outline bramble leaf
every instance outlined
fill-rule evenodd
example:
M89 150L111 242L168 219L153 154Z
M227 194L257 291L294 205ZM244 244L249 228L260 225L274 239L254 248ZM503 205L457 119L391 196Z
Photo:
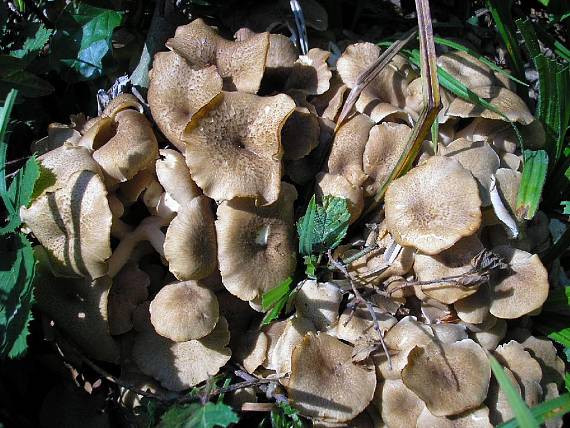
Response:
M237 423L239 420L238 415L233 411L231 407L223 403L215 403L209 402L204 405L198 403L194 403L185 405L175 405L168 409L162 416L158 428L203 428L226 427L233 423Z

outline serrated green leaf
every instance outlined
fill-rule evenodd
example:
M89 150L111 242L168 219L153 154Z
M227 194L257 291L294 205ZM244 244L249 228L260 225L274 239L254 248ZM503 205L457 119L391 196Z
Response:
M334 249L339 245L346 234L350 220L350 215L348 208L346 199L332 196L327 196L323 197L322 205L316 203L316 196L313 196L307 208L306 213L297 223L297 230L299 237L299 253L304 256L309 256L313 254L321 254L325 252L329 249Z
M203 428L226 427L233 423L237 423L239 420L238 415L233 411L231 407L223 403L214 403L210 402L204 405L198 403L194 403L185 405L177 405L173 406L162 415L158 428Z
M517 198L515 213L519 220L525 219L529 220L533 218L537 211L539 206L548 170L548 154L543 150L532 151L530 150L525 150L523 155L524 157L524 163L522 175Z
M530 411L538 424L543 424L550 419L562 417L566 413L570 412L570 394L566 393L556 398L541 403L531 408ZM513 428L522 427L516 419L512 419L496 427L498 428Z
M505 394L518 424L522 428L539 428L539 424L524 401L519 393L514 387L501 366L493 356L489 355L490 366L495 377L501 389Z
M570 347L570 328L565 328L558 331L554 331L548 334L548 337L553 340L561 344L566 347Z
M113 30L121 24L123 19L123 14L116 11L92 6L82 2L71 2L60 18L51 45L52 54L50 58L52 64L56 69L60 69L62 65L76 73L79 80L90 80L103 75L103 59L110 53Z
M36 55L40 51L41 51L48 42L50 38L53 33L53 30L47 28L41 23L35 32L32 36L26 38L20 49L14 50L10 52L10 56L21 59Z
M562 201L561 205L563 206L563 214L566 215L570 215L570 201Z

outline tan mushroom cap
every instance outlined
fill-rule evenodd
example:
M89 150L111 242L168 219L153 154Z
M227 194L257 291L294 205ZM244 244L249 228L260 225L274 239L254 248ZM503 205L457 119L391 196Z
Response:
M287 388L288 396L292 405L304 415L316 418L321 418L335 422L342 422L350 420L363 411L373 398L376 382L375 372L362 365L353 364L351 359L352 347L343 343L337 339L324 333L308 333L295 348L292 355L292 369L290 378Z
M285 327L283 331L275 343L275 345L271 351L267 356L268 368L275 371L278 377L283 377L291 372L291 357L295 347L300 343L308 332L316 332L315 327L311 320L295 315L287 320Z
M514 414L506 394L494 377L491 380L487 397L485 401L489 409L489 417L492 424L496 426L513 418ZM514 388L519 395L521 394L521 388L517 380L511 371L507 367L503 367L505 373Z
M66 143L73 145L77 144L81 137L80 129L86 119L82 112L81 114L70 117L71 121L70 125L59 123L49 123L47 131L47 136L35 141L30 144L30 151L39 155L42 155L63 145Z
M240 339L237 346L234 348L234 356L235 360L241 363L247 372L252 373L266 361L267 353L269 342L267 335L265 333L258 331L247 331Z
M449 248L462 238L474 234L480 226L482 217L480 207L481 203L477 183L469 171L462 167L458 161L445 157L433 156L403 176L393 181L388 188L385 197L385 211L387 227L394 238L401 246L413 246L424 253L433 255Z
M370 83L363 91L361 96L369 100L378 99L398 107L404 107L406 91L408 84L415 78L415 74L407 60L398 54ZM343 53L337 62L337 69L344 83L351 89L356 85L357 78L366 69L380 56L381 50L379 47L371 43L357 43L348 46Z
M326 331L338 321L340 304L342 300L342 295L336 285L328 282L323 283L319 283L315 280L305 280L295 297L295 304L296 312L299 316L304 317L312 321L318 331Z
M500 164L500 160L496 152L486 142L476 143L463 138L452 141L448 146L441 145L439 155L446 156L458 160L462 166L473 174L478 183L483 207L491 205L490 194L491 177L499 168Z
M120 183L118 187L115 191L116 196L120 199L124 206L130 206L135 203L144 192L157 181L155 175L155 168L153 164L150 167L139 172L133 178L126 182Z
M414 260L414 271L419 281L428 281L460 275L468 272L473 268L472 261L484 248L477 235L472 235L461 239L448 249L438 254L433 256L417 253ZM420 286L423 292L428 296L446 304L451 304L477 292L478 286L465 286L450 282L442 281Z
M259 199L263 204L270 204L278 198L281 175L281 162L282 150L280 142L281 128L295 107L294 101L286 95L281 94L270 97L264 97L238 92L224 92L221 103L200 120L187 128L184 139L187 144L186 153L186 161L194 180L206 195L218 201L231 199L235 197L250 197Z
M166 43L167 47L186 59L192 68L199 69L212 65L216 66L219 74L224 80L224 87L228 90L235 90L252 93L256 93L259 89L264 70L269 47L269 33L256 34L244 41L240 42L229 41L220 36L214 29L205 24L202 19L196 19L190 23L177 28L174 38L169 39Z
M511 371L521 387L521 392L526 403L530 406L534 406L538 404L542 397L543 390L540 384L542 377L542 370L539 364L522 345L512 339L511 341L505 344L498 346L494 352L495 355L501 364L505 366Z
M296 261L295 254L293 211L293 203L297 196L295 188L287 183L282 183L279 199L270 206L256 207L252 199L235 199L223 203L218 207L216 225L219 267L224 285L231 293L243 300L252 300L274 287L293 273Z
M112 216L107 199L107 191L98 175L90 171L79 171L72 174L64 185L54 192L47 193L35 200L29 208L21 207L21 220L31 229L36 237L46 248L57 274L67 276L73 275L89 276L95 279L107 274L107 260L111 254L110 235Z
M369 178L366 183L364 188L367 196L371 196L375 195L379 188L384 184L394 168L403 152L411 131L407 125L389 122L373 126L370 131L368 140L363 155L363 166L364 172Z
M176 202L180 205L184 205L188 203L196 197L201 195L201 191L194 182L191 176L183 155L176 151L171 149L162 149L159 151L160 157L156 162L156 173L159 182L167 193L169 193Z
M296 60L286 83L286 89L293 89L301 91L309 95L319 95L324 93L330 88L330 80L332 77L332 73L329 69L327 62L330 52L317 48L312 48L306 55L302 55Z
M383 383L380 403L378 403L381 410L382 421L391 428L404 428L415 427L419 416L425 407L425 403L399 379L387 379Z
M501 86L481 86L483 87L473 88L472 92L484 99L496 109L505 115L508 120L526 125L530 124L535 120L524 101L517 95L513 92ZM466 118L471 117L480 117L497 120L505 120L502 116L479 105L474 104L457 97L450 104L445 114L450 116Z
M486 397L491 375L490 366L486 355L482 348L469 338L455 343L440 343L433 342L423 347L415 347L408 356L408 363L402 372L403 382L423 400L431 413L437 416L445 416L456 415L480 406Z
M322 94L312 98L311 102L314 106L319 116L334 121L336 120L344 102L344 97L348 90L348 88L342 81L338 73L333 72L330 82L330 86L328 90Z
M320 173L316 175L315 192L318 197L329 196L333 196L343 198L347 200L348 211L350 212L351 216L350 223L354 223L360 216L364 207L364 198L362 188L351 184L344 176L335 174L324 173Z
M346 308L340 316L336 329L336 336L340 339L348 342L354 345L361 344L366 344L370 345L379 342L380 338L374 327L374 322L368 309L364 307L360 306L353 311ZM378 325L383 334L390 329L397 323L397 319L391 315L384 312L374 306L374 310L378 323Z
M439 417L434 415L426 408L423 409L417 420L416 428L431 428L435 427L442 428L493 428L489 418L489 408L485 406L482 406L476 409L454 417Z
M283 157L284 160L298 160L310 153L319 144L320 128L318 118L305 107L296 107L283 126L281 133L281 142L284 150Z
M298 50L289 38L281 34L270 34L269 39L269 47L265 67L265 78L268 74L271 77L277 77L284 80L290 73L299 56Z
M194 339L200 339L212 332L219 320L219 311L217 298L212 291L191 281L166 284L157 294L150 304L150 317L152 325L158 334L176 342L184 342Z
M89 358L115 363L119 360L119 345L109 333L108 295L112 283L109 277L103 277L93 280L85 278L56 278L49 272L45 252L42 247L37 246L35 250L36 257L38 261L36 276L35 298L39 309L54 321L56 328L64 332L66 336L79 346Z
M148 287L150 283L150 277L135 264L129 262L113 279L113 283L108 296L108 308L109 328L111 335L118 335L123 334L129 331L133 328L133 313L137 306L148 299Z
M516 213L516 202L522 176L520 172L505 168L500 168L496 171L495 175L500 196L504 203L506 208L508 208L512 215Z
M214 225L215 217L209 200L203 196L198 196L180 208L177 215L171 222L167 230L164 245L164 254L169 266L169 270L180 280L198 280L208 277L216 270L217 264L216 230Z
M484 328L479 328L472 332L472 337L476 342L480 344L482 348L491 351L495 350L498 345L505 337L507 330L507 324L505 320L501 319L494 319L491 325L489 325ZM488 320L479 325L483 326L490 321ZM475 325L468 325L468 328L473 329Z
M501 257L509 264L512 274L498 280L495 284L491 284L492 296L492 301L489 312L499 318L510 319L518 318L540 308L548 296L549 285L548 278L548 273L537 254L533 255L524 251L505 246L500 246L492 250Z
M487 65L468 53L463 51L453 51L438 56L437 59L438 66L442 68L463 84L470 88L475 88L485 86L501 84L496 78L492 69Z
M434 334L434 338L438 340L443 343L452 343L460 341L468 338L467 329L465 325L459 324L441 323L429 325Z
M488 282L480 285L475 293L454 303L454 308L459 318L466 323L477 324L483 323L489 316L489 312L491 301L491 292Z
M123 93L110 100L101 115L113 118L115 118L117 114L124 110L131 109L143 113L144 109L140 102L134 95L130 94Z
M363 156L365 149L373 123L366 115L357 114L342 125L338 130L335 135L327 163L327 172L333 174L342 175L351 183L356 186L362 185L368 176L364 173L363 160Z
M182 391L198 384L219 372L220 368L224 366L231 357L231 350L227 347L230 337L227 321L221 316L213 331L202 339L183 342L174 342L151 331L147 331L137 334L133 347L132 356L138 367L146 374L158 380L163 387L173 391Z

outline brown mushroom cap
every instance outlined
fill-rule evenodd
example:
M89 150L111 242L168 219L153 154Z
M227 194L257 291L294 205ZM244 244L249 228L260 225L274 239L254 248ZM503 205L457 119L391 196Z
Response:
M54 192L47 193L36 199L29 208L21 207L21 219L33 232L36 237L47 249L53 266L57 273L65 276L74 275L89 276L95 279L107 274L107 260L111 254L110 235L112 216L107 199L107 191L100 177L91 171L77 171L71 175L65 184Z
M302 341L306 333L316 331L312 321L306 318L297 316L293 316L287 320L285 327L283 331L277 340L272 350L267 356L268 368L274 370L279 378L291 373L291 357L295 347Z
M480 226L482 217L480 207L481 203L477 183L471 174L458 161L445 157L433 156L403 176L393 181L388 188L385 197L385 211L387 227L396 241L403 246L411 246L427 254L437 254L450 247L462 238L473 234Z
M509 210L511 214L516 214L516 202L522 176L520 172L505 168L499 168L495 174L498 190L505 205Z
M491 321L487 320L481 324L477 325L468 324L468 328L472 331L472 338L484 349L490 351L494 350L505 337L507 330L507 324L505 320L501 319L496 319L491 315L493 319L492 324L482 328L473 326L484 326Z
M318 331L326 331L338 321L340 304L342 300L342 295L336 285L329 283L319 283L314 280L305 280L295 297L295 306L297 314L312 321Z
M137 334L133 347L132 356L136 364L144 373L153 377L159 381L163 387L173 391L182 391L198 384L218 373L221 367L227 363L231 356L231 351L227 346L230 337L227 321L221 316L216 326L210 334L198 340L192 340L184 342L174 342L151 331L147 331Z
M316 175L315 191L318 197L329 196L333 196L343 198L347 200L348 209L351 215L350 223L354 223L358 219L362 212L364 207L364 198L362 188L351 184L344 176L335 174L324 173L320 173Z
M276 286L293 272L296 263L295 254L293 215L293 203L297 196L295 188L287 183L282 183L279 199L270 206L256 207L252 199L235 199L223 203L218 207L216 225L219 266L224 286L233 294L243 300L252 300L261 295L266 291Z
M416 428L431 428L435 427L442 428L491 428L495 425L491 425L489 417L489 408L485 406L482 406L476 409L454 417L439 417L432 414L426 407L423 410L417 419Z
M381 401L378 404L381 409L382 421L392 428L403 428L414 427L425 406L424 402L399 379L386 379L382 387Z
M269 33L262 33L253 35L244 41L229 41L218 35L216 31L204 23L203 19L196 19L188 24L177 28L174 38L169 39L166 43L167 47L186 59L192 68L199 69L212 65L216 66L219 74L224 80L224 87L229 90L235 90L252 93L256 93L259 89L265 66L269 45Z
M200 190L194 182L190 174L183 155L174 150L168 149L162 149L159 151L161 158L156 161L156 173L159 182L167 193L171 195L174 200L180 205L184 205L188 203L193 199L201 194Z
M489 417L492 424L496 426L511 419L515 416L506 394L503 388L501 388L496 379L493 377L490 383L487 397L485 401L489 409ZM507 367L503 367L504 372L509 379L513 387L520 396L521 393L521 389L517 380L511 371Z
M482 244L476 235L472 235L461 239L448 249L436 255L431 256L417 253L414 260L414 271L417 277L421 281L428 281L455 276L467 273L473 268L472 261L484 248ZM456 283L443 281L437 282L421 286L422 291L428 296L446 304L452 304L459 300L476 293L478 286L464 286Z
M214 224L215 218L209 200L203 196L198 196L180 208L177 215L170 224L167 230L164 245L164 254L169 264L169 270L180 280L199 280L207 277L215 271L217 264L216 230Z
M160 290L150 304L150 317L152 325L158 334L176 342L184 342L194 339L200 339L212 332L219 320L219 311L217 298L211 290L200 286L196 282L188 281L186 282L172 283L165 286Z
M337 73L333 72L329 88L326 92L311 99L311 102L314 106L319 116L330 120L335 121L342 107L344 101L344 97L348 89L344 84Z
M475 293L454 303L454 307L458 317L465 322L473 324L479 324L484 322L489 316L489 312L491 300L491 294L488 282L480 285Z
M309 154L319 144L320 130L319 122L317 116L313 114L305 107L296 107L294 111L284 124L281 133L281 140L284 152L283 157L284 160L297 160Z
M324 333L308 333L295 348L292 355L292 369L290 379L287 386L288 396L292 405L304 415L311 417L321 418L335 422L344 422L352 419L366 408L373 398L376 382L375 372L363 366L354 364L351 359L352 347L343 343L337 339Z
M486 397L491 375L490 367L486 354L480 346L470 339L466 339L453 343L440 343L433 342L423 347L415 347L408 356L408 363L402 372L402 378L407 387L416 393L426 404L431 413L437 416L445 416L456 415L475 408L481 405Z
M269 345L269 341L265 333L258 331L247 331L240 339L237 346L235 348L233 357L234 357L236 361L240 362L249 373L253 373L256 369L266 361L268 345Z
M472 88L495 85L499 83L490 67L468 53L463 51L453 51L438 56L437 61L438 65L466 86Z
M218 201L231 199L235 197L251 197L259 199L263 204L270 204L278 198L281 175L281 162L282 150L280 142L281 128L295 107L294 101L286 95L282 94L270 97L264 97L238 92L224 92L221 103L201 119L187 128L184 137L186 144L186 160L193 178L206 195Z
M299 90L309 95L319 95L325 93L330 87L330 81L332 74L328 67L327 60L330 55L330 52L317 48L312 48L306 55L302 55L296 60L286 83L286 89L292 89Z
M538 256L507 246L501 246L492 249L509 264L512 274L498 280L495 284L491 284L492 300L490 312L497 317L507 319L514 319L530 313L540 308L548 296L549 285L548 280L548 274Z
M359 344L365 344L369 345L374 343L378 343L380 339L378 334L374 327L374 322L368 309L364 307L359 307L353 311L349 309L345 309L338 320L336 331L336 336L340 339L348 342L354 345ZM378 308L374 308L375 313L378 325L383 334L390 329L397 323L397 319L389 314L383 312Z
M160 52L155 55L153 62L153 68L150 73L150 80L148 92L148 102L154 119L160 129L172 144L180 150L185 150L185 144L181 138L185 128L195 116L199 117L205 114L207 110L215 106L219 100L222 89L222 80L214 65L197 70L193 69L187 61L175 52Z

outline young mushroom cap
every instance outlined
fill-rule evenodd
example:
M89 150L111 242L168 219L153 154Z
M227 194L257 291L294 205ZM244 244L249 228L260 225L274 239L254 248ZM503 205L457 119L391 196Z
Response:
M509 401L508 397L503 388L502 389L493 375L490 383L488 393L485 402L489 409L489 418L491 423L496 426L511 419L515 416ZM507 367L503 367L505 374L516 392L521 396L521 388L517 380L511 371Z
M284 124L281 133L281 141L283 148L283 160L298 160L309 154L319 143L320 129L318 117L310 112L306 107L296 107L294 111Z
M491 284L492 298L490 313L499 318L510 319L518 318L539 309L547 299L549 287L548 273L538 256L505 245L493 249L494 252L504 259L510 266L511 272L508 276L498 279L496 283Z
M156 332L160 335L176 342L184 342L194 339L200 339L212 332L219 320L219 310L217 298L212 291L199 285L193 281L166 284L158 293L152 301L149 309L151 322Z
M364 207L364 198L362 188L352 184L342 175L326 173L320 173L316 175L315 192L318 197L329 196L339 197L347 200L348 210L351 216L350 221L353 224L360 216Z
M323 283L319 283L315 280L304 280L300 289L295 296L295 306L297 314L312 321L318 331L326 331L339 320L339 310L342 299L342 295L339 289L335 284L327 282Z
M238 92L224 92L221 103L201 119L190 124L185 131L184 138L186 145L186 161L193 179L206 195L218 201L227 200L237 197L249 197L259 199L262 204L270 204L278 198L281 175L281 128L295 107L294 101L285 94L264 97Z
M164 254L169 264L169 270L180 280L197 280L205 278L214 272L217 266L217 256L216 233L214 223L215 219L209 199L203 196L198 196L180 208L177 215L171 222L167 230L164 245Z
M184 130L194 117L204 115L207 110L214 107L219 100L222 89L222 79L214 66L207 67L196 70L182 57L175 52L160 52L155 55L153 62L153 68L150 73L150 80L148 92L148 102L153 118L160 129L172 144L180 150L184 150L185 144L181 138Z
M156 174L159 182L167 193L181 206L187 204L196 197L201 195L201 191L194 182L191 176L183 155L176 151L171 149L161 149L159 152L161 158L156 161Z
M190 23L177 28L174 38L169 39L166 43L167 47L186 59L192 68L199 69L212 65L216 66L219 74L224 80L224 88L228 90L235 90L252 93L256 93L259 89L264 70L269 47L269 33L256 34L243 41L230 41L223 38L212 28L204 23L203 19L196 19Z
M481 224L481 203L477 183L471 174L456 160L440 156L433 156L390 184L385 195L385 211L387 227L397 243L403 246L412 246L424 253L433 255L449 248L462 238L474 234Z
M502 200L505 206L509 210L511 214L516 214L516 202L522 176L520 172L505 168L500 168L496 171L495 175L497 183L497 187Z
M309 319L298 316L293 316L287 320L285 327L283 331L277 340L272 350L267 356L268 368L275 371L278 377L283 377L291 372L291 358L293 351L297 344L301 342L306 333L311 332L316 332L315 327Z
M57 275L70 276L88 276L95 279L101 277L107 273L106 261L111 254L110 237L112 215L107 198L107 191L100 177L95 173L86 170L73 173L62 186L53 192L47 193L36 199L29 208L21 207L21 219L33 232L36 237L47 250Z
M301 91L309 95L319 95L324 93L330 88L330 80L332 77L332 73L329 69L327 62L331 52L316 48L312 48L306 55L302 55L296 60L286 83L286 89L293 89Z
M243 300L252 300L274 287L293 273L296 264L295 253L293 213L293 204L297 196L295 188L287 183L282 183L279 199L270 206L257 207L252 199L243 199L239 198L224 202L218 207L216 225L219 266L224 286L233 294Z
M425 406L424 402L399 379L386 379L383 384L380 402L378 403L381 410L382 421L391 428L402 428L415 427L417 420Z
M489 408L485 406L482 406L474 410L452 417L439 417L432 414L427 407L423 409L417 420L416 428L431 428L435 427L440 428L491 428L495 425L491 425L489 417Z
M507 324L505 320L501 319L497 319L491 315L488 319L479 325L468 324L468 328L472 330L471 337L484 349L488 351L493 351L505 337L507 330ZM489 322L492 323L483 328L480 328Z
M408 363L402 372L402 378L407 387L416 393L426 404L431 413L437 416L445 416L456 415L480 406L486 397L491 375L490 365L487 356L481 347L469 338L455 343L441 343L433 342L423 347L415 347L408 356Z
M237 347L230 346L234 350L233 355L234 359L243 365L247 372L252 373L266 361L268 345L270 344L266 334L260 331L249 331L239 337Z
M344 422L350 420L363 411L373 398L376 382L375 372L362 365L357 365L352 362L352 347L325 333L308 333L294 349L291 362L292 370L287 389L289 399L292 405L304 415L314 418L320 418L335 422Z
M480 285L475 293L454 303L454 308L459 318L466 323L477 324L483 323L490 315L489 311L491 302L491 293L489 283L485 283Z

